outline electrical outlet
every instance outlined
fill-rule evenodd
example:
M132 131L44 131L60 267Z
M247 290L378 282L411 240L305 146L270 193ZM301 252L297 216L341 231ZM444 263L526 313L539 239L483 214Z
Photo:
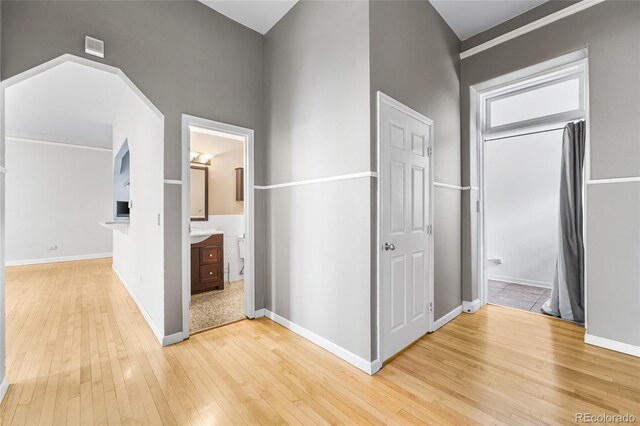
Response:
M49 250L51 251L59 249L58 248L58 246L56 245L51 245L53 246L49 246L48 249Z

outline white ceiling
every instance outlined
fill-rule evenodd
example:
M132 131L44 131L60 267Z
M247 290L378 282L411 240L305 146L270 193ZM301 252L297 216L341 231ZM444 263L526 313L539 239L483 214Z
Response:
M127 87L121 79L116 75L71 62L66 62L6 89L5 97L6 107L6 119L5 126L7 135L95 147L112 148L112 124L123 94Z
M429 0L462 41L466 39L523 13L543 3L548 0ZM295 5L298 0L198 0L206 5L226 16L262 34L267 32Z
M429 0L432 4L460 39L464 40L525 12L545 2L547 0Z
M266 34L299 0L199 0L204 4L224 15L262 34Z

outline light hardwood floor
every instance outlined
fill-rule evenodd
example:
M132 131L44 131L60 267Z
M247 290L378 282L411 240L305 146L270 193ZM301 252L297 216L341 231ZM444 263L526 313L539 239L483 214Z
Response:
M0 409L2 424L251 424L344 424L387 423L398 424L572 424L576 412L605 413L632 413L640 419L640 359L583 344L583 330L575 325L533 314L489 305L473 315L463 314L437 332L420 340L371 377L267 319L244 321L196 335L177 345L161 349L129 295L111 271L109 259L12 268L7 269L7 365L11 386Z

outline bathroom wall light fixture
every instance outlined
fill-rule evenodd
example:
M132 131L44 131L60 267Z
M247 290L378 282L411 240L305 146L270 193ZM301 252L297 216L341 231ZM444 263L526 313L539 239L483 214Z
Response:
M213 154L209 153L204 153L190 151L190 160L193 164L194 163L206 165L210 165L210 161L214 156Z

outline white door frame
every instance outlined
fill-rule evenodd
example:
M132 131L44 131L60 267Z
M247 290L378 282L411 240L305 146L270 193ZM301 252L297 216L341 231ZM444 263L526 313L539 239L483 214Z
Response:
M372 375L382 367L382 350L384 343L382 339L381 317L382 313L381 287L382 269L381 260L382 236L382 202L383 198L381 181L385 170L381 167L383 163L381 146L382 130L381 122L382 108L383 103L390 106L420 121L427 123L430 127L430 141L431 155L429 159L429 179L428 183L429 195L427 199L429 204L428 216L428 222L431 226L432 232L429 239L429 271L427 289L429 310L427 331L432 332L434 328L434 312L433 308L434 298L434 238L435 234L434 219L434 158L435 154L434 127L434 121L380 91L377 91L377 129L376 133L377 147L377 207L376 260L377 265L376 274L376 322L377 358L372 364Z
M583 240L586 247L587 182L590 178L590 149L588 75L588 53L585 48L562 56L470 87L470 155L477 158L471 158L470 164L476 167L475 182L471 182L471 188L478 188L478 206L469 206L477 210L476 253L475 257L477 278L476 287L479 306L488 304L488 283L486 243L486 195L484 161L485 141L489 139L527 133L523 130L532 131L548 130L561 123L581 119L587 119L585 155L585 177L583 185ZM561 75L574 72L580 75L584 89L583 93L585 102L581 113L568 113L558 114L538 120L534 119L521 126L504 126L506 129L495 132L486 132L487 125L486 120L487 101L492 98L503 96L507 93L520 91L524 88L535 86L555 75ZM585 255L585 300L587 283L586 268L586 252ZM585 307L585 327L586 325L586 305ZM473 170L470 176L474 177Z
M189 128L193 126L213 132L236 136L244 140L244 197L246 256L244 260L244 312L246 317L255 318L255 279L254 264L255 260L254 237L255 224L254 197L254 130L185 114L182 114L182 259L182 283L183 339L189 338L190 332L190 324L189 320L191 291L190 264L190 160L190 135Z

